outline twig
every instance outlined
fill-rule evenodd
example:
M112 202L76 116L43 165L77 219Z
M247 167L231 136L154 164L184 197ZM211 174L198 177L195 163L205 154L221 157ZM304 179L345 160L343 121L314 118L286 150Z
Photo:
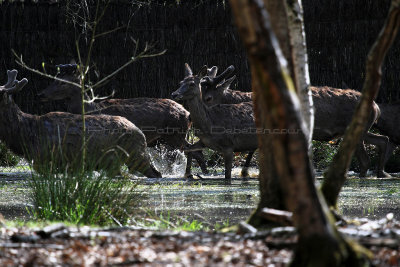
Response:
M127 28L127 26L123 25L125 26L121 26L111 30L95 35L94 38L98 38L103 36L114 32L124 28Z
M148 58L162 55L167 51L165 50L155 54L146 54L146 49L137 56L135 57L134 55L130 60L120 67L96 83L92 86L93 89L100 86L101 85L106 81L117 74L118 73L129 65L136 61L137 60L143 58Z
M71 85L76 86L80 88L80 84L66 80L58 78L58 77L47 74L36 69L34 69L30 67L22 60L22 55L21 57L17 55L17 54L13 49L12 51L13 53L17 59L15 62L22 67L32 72L48 78L63 82Z

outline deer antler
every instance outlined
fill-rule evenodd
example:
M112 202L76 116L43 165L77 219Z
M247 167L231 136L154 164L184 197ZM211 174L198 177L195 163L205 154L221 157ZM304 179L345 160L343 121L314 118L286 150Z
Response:
M14 85L18 71L14 69L15 70L7 70L7 74L8 78L7 83L3 86L5 89L9 88Z
M217 66L213 66L213 67L207 69L207 76L212 77L210 78L215 78L218 70L218 67Z
M217 76L213 73L213 69L214 67L208 70L209 73L213 75L209 75L203 78L201 82L204 85L217 85L233 72L235 68L233 67L235 66L231 65L223 72L219 75ZM214 69L215 71L218 69Z
M18 71L16 70L8 70L7 73L8 79L6 84L2 86L0 86L0 92L6 92L10 94L14 93L22 89L28 82L29 81L25 78L24 78L21 80L20 81L16 80L16 75L17 77Z
M214 78L213 83L214 84L218 84L220 82L233 72L235 68L234 67L233 65L230 65L224 72Z

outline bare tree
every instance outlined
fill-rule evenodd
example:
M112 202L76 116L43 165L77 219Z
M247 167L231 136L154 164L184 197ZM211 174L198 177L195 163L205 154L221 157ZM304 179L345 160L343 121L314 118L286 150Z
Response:
M355 252L354 248L349 245L337 231L325 202L316 189L314 183L314 173L308 152L308 143L305 126L301 113L299 100L287 70L286 62L283 57L275 36L270 27L268 15L262 1L251 0L230 1L240 35L245 45L251 65L254 97L254 109L257 127L281 130L280 134L258 134L261 162L264 156L274 151L272 163L277 175L285 206L293 213L293 220L299 234L298 248L292 265L307 266L358 266L365 262L364 254ZM260 170L260 181L265 179L264 175L268 162Z
M360 102L355 111L352 122L347 129L338 151L324 176L324 181L321 189L329 205L335 207L336 205L338 196L347 176L347 172L350 164L351 158L361 138L365 131L374 100L378 93L381 80L381 67L384 59L396 36L400 26L400 0L393 0L390 7L388 16L382 29L376 41L370 51L367 58L366 65L366 77L364 83Z

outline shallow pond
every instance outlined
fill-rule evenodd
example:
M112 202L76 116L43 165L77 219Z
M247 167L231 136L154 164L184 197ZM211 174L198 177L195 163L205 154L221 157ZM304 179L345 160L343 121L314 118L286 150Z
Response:
M231 184L227 184L220 174L216 176L208 176L203 179L189 181L172 177L157 179L137 178L140 184L139 188L143 194L141 205L137 211L137 217L150 216L155 217L159 216L175 218L183 218L189 221L196 220L213 226L217 223L222 224L226 223L233 224L248 217L257 204L259 197L258 180L254 178L245 179L239 178L233 178ZM372 178L362 179L350 177L347 181L340 194L339 207L340 212L347 218L366 217L371 219L384 217L388 213L393 213L396 219L400 219L400 179L376 179ZM26 185L26 180L29 174L25 172L17 173L0 173L0 212L7 219L26 219L30 217L25 208L29 205L29 190ZM323 181L318 178L317 183Z

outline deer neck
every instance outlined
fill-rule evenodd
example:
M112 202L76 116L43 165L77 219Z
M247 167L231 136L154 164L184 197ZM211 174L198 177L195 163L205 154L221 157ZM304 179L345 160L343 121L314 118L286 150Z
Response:
M80 94L77 94L72 97L68 99L67 104L67 111L74 114L82 114L82 99ZM88 112L96 110L96 103L92 103L94 102L90 103L86 103L84 104L85 110L85 112Z
M234 98L233 91L230 89L225 89L223 92L222 96L223 102L222 100L223 104L227 104L234 103Z
M13 102L5 106L3 104L0 110L0 140L5 143L10 150L19 155L23 155L28 146L30 142L35 139L35 133L37 133L37 116L35 115L27 114L21 111L19 107Z
M186 101L186 104L189 110L190 114L191 121L194 123L195 128L201 130L199 131L204 132L206 133L211 131L211 119L209 115L208 108L202 101L201 96L199 97L195 97Z

